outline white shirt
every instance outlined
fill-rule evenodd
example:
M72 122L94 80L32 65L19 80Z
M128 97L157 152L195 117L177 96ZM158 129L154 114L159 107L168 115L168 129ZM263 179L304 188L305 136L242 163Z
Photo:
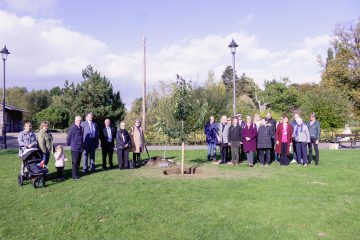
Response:
M89 121L88 119L88 121L90 128L90 136L91 138L95 138L95 131L94 126L92 122L93 121Z
M107 127L108 138L108 142L112 142L112 138L111 129L110 127Z

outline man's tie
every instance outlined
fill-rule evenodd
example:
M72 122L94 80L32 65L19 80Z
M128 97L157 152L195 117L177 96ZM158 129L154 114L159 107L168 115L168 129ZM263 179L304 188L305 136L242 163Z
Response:
M90 131L90 138L94 138L93 127L92 122L89 121Z

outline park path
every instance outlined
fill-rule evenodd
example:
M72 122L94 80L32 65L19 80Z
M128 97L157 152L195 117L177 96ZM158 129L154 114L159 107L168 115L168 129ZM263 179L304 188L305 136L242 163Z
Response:
M58 145L59 144L63 145L65 149L69 149L69 147L67 147L66 140L66 133L53 133L52 132L54 145ZM18 148L17 138L18 134L19 133L8 133L7 136L7 144L8 148ZM177 146L173 145L174 146L154 145L150 145L152 146L147 146L148 150L160 150L162 151L166 149L167 150L181 150L181 146ZM207 145L187 145L186 148L188 150L203 150L207 149ZM328 149L329 143L320 143L319 145L319 149ZM347 146L346 143L345 146Z

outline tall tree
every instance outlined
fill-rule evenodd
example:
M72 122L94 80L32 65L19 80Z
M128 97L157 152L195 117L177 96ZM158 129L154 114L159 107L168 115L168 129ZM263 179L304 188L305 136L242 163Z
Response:
M233 79L233 70L232 66L227 66L224 71L221 77L221 78L227 89L232 89ZM239 79L236 73L235 74L235 81Z
M253 99L254 97L254 86L256 85L258 89L258 87L255 82L253 78L249 77L244 73L243 73L240 78L239 78L236 73L235 78L236 94L237 98L239 96L246 95ZM231 66L227 66L224 71L222 75L221 79L226 88L227 93L229 93L233 91L233 71Z
M200 127L204 121L207 111L207 102L203 102L203 100L199 98L196 98L191 82L189 82L177 75L177 80L172 85L172 91L170 97L166 99L168 100L167 111L172 114L163 119L162 116L158 116L158 121L155 125L155 128L160 132L162 132L172 138L180 138L182 143L182 172L183 174L184 160L184 145L188 135Z
M289 87L286 85L290 82L288 78L284 78L279 81L275 79L271 81L265 81L265 89L263 94L271 109L278 112L284 112L288 113L295 108L299 108L299 93L295 87Z
M108 79L100 74L99 72L95 71L91 65L88 65L82 72L83 81L75 85L74 83L65 82L60 101L61 105L68 111L69 116L69 120L71 123L76 115L84 116L84 112L91 111L94 113L94 119L102 124L105 118L110 118L113 122L117 122L123 120L125 116L125 108L121 98L119 91L115 92L114 93L112 85Z
M67 127L69 119L68 114L68 113L64 108L58 107L54 105L52 105L45 109L44 109L36 114L36 118L40 126L41 121L45 120L49 121L50 127L55 128L60 128L62 129Z
M359 116L360 114L360 16L356 24L350 23L336 25L334 33L335 37L331 44L332 47L335 51L335 56L332 56L331 50L328 54L327 61L320 64L324 67L322 77L321 85L335 88L343 92L344 96L349 96L352 101L354 101L355 106L355 110Z
M250 97L252 99L254 99L255 95L255 90L259 91L260 88L258 87L253 78L249 77L244 73L243 73L240 78L236 83L236 91L238 96L246 95Z
M54 86L51 90L50 88L50 95L53 96L60 96L61 94L61 88L57 86L55 88Z
M28 96L28 90L24 87L13 87L11 88L7 88L6 91L6 103L9 105L15 106L22 109L27 110L28 104L27 100ZM2 99L2 89L0 95L1 96L0 99Z
M50 93L48 90L33 90L28 94L27 101L27 105L26 110L29 112L26 112L24 117L26 121L30 121L34 124L36 124L40 121L45 120L47 119L36 119L36 114L44 109L45 109L51 105L52 101Z
M213 71L208 71L208 77L204 85L205 86L198 90L200 91L195 95L199 96L207 102L208 108L206 118L206 122L210 116L218 116L225 115L229 114L231 109L230 104L230 99L228 94L226 88L224 81L216 81L215 76ZM231 72L232 75L232 69Z
M318 119L321 123L321 127L325 129L338 128L343 127L351 115L352 107L353 106L351 102L341 91L334 88L328 88L318 86L308 91L301 95L301 112L304 117L309 116L310 112L314 112L318 115Z

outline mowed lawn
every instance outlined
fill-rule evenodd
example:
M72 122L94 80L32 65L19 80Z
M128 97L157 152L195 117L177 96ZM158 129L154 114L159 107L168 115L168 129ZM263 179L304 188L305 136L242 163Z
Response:
M48 180L44 189L34 189L30 183L21 187L16 184L20 161L16 155L16 150L0 150L0 239L164 239L287 239L360 239L360 150L320 151L320 167L312 165L306 168L295 165L284 167L274 164L269 168L262 168L257 164L253 169L246 166L218 166L204 162L206 151L187 151L186 156L188 166L198 163L203 164L198 170L198 176L163 176L160 170L143 168L124 171L113 170L96 172L85 176L79 181L67 180L60 183ZM167 155L176 161L180 159L180 151L168 151ZM51 157L49 178L53 178L55 174L54 161ZM70 177L71 163L67 162L66 173ZM101 152L97 151L97 164L100 164ZM153 157L163 152L149 152Z

